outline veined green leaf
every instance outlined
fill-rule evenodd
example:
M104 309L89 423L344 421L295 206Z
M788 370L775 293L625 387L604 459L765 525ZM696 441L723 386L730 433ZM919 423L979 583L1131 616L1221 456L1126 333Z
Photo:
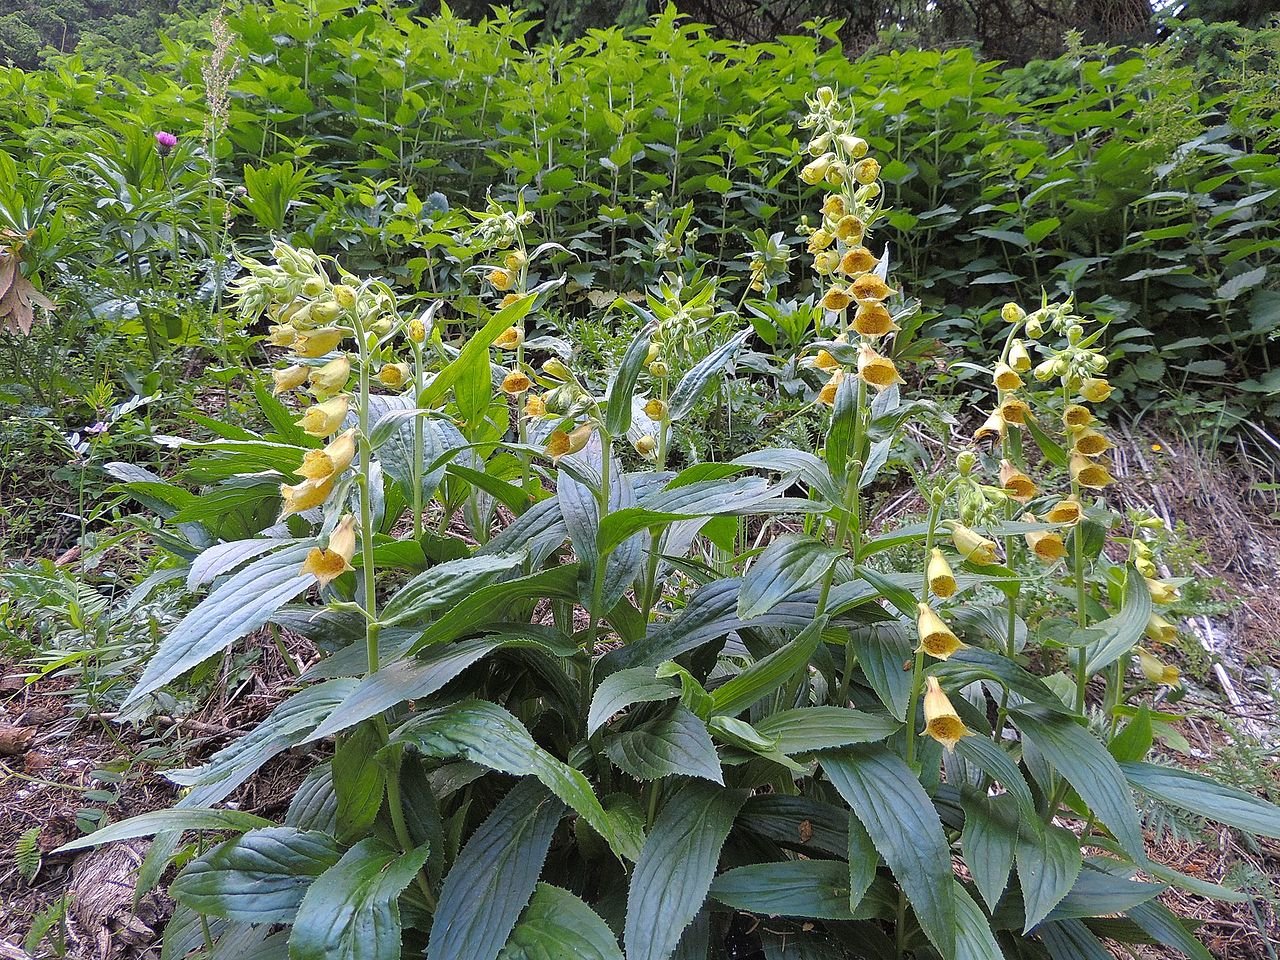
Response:
M539 882L531 901L522 914L507 943L498 955L498 960L613 960L623 960L623 955L612 932L604 921L581 900L565 889Z
M1204 776L1179 769L1141 762L1128 762L1119 765L1124 775L1135 788L1163 802L1217 822L1260 836L1280 838L1280 807L1238 789L1224 785Z
M1083 861L1078 840L1074 834L1060 827L1050 825L1041 831L1029 832L1019 838L1017 845L1017 871L1023 895L1025 914L1024 933L1028 932L1045 918L1072 889L1080 873Z
M271 821L242 811L191 807L157 810L108 825L86 836L75 839L57 848L56 853L64 853L128 839L150 836L163 831L211 830L216 831L222 830L241 831L274 826Z
M1006 889L1013 866L1019 830L1017 806L1007 795L989 796L965 789L962 794L962 804L965 814L961 843L965 863L980 895L990 908L994 909Z
M1092 625L1091 629L1102 632L1103 636L1086 647L1088 660L1086 668L1090 675L1100 671L1131 650L1143 635L1152 611L1152 603L1150 593L1144 578L1131 565L1127 570L1125 597L1121 610L1114 616Z
M989 919L980 907L959 883L955 881L953 891L956 908L957 923L956 934L956 960L1002 960L1004 954L995 938Z
M901 728L902 723L889 717L846 708L830 706L816 706L781 711L768 715L754 725L762 735L777 738L777 749L784 754L796 754L830 749L853 744L873 742L885 739Z
M446 397L450 389L464 374L482 368L487 379L489 364L489 349L501 333L527 315L537 298L537 293L529 293L494 314L464 345L458 356L437 373L425 387L419 399L419 407L434 408Z
M607 677L597 688L593 696L587 719L587 733L590 737L611 717L632 704L672 699L680 695L680 689L666 680L656 678L653 667L637 667L619 671Z
M605 741L605 751L616 766L640 780L655 780L674 775L693 776L723 785L723 776L714 744L704 722L683 706L676 704L666 716L647 721L633 728L608 737Z
M605 428L612 437L624 437L631 425L632 415L632 400L640 374L647 356L651 339L658 326L658 321L642 308L621 298L616 302L645 321L645 325L630 342L608 387L606 403Z
M809 660L821 639L822 633L828 622L824 616L815 620L795 638L763 659L754 663L711 692L713 713L731 715L739 713L780 687L799 671L807 669Z
M850 910L849 885L850 881L848 865L836 860L806 860L758 863L732 869L716 877L710 888L710 896L734 909L770 915L829 920L859 920L860 914Z
M1038 928L1037 933L1053 960L1114 960L1113 955L1081 921L1074 919L1066 919L1060 921L1044 924Z
M710 353L685 374L673 390L669 399L669 419L674 423L689 414L719 373L729 364L749 335L750 328L740 332Z
M740 618L746 620L765 613L785 597L818 584L843 551L809 537L793 535L777 538L753 561L742 578L738 598L737 613Z

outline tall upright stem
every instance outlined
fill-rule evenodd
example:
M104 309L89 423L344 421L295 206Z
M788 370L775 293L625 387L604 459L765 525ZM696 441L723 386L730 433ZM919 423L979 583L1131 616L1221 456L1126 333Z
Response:
M414 420L413 455L411 476L413 485L412 498L414 538L420 542L423 535L423 465L425 424L421 416L416 416ZM424 387L425 376L422 344L410 340L414 361L414 407L418 406Z
M359 352L358 417L361 456L359 477L362 568L366 637L367 667L369 674L376 672L379 666L378 638L380 626L377 620L377 612L374 549L374 534L371 498L372 478L372 453L369 395L370 390L368 342L366 333L358 318L352 318Z

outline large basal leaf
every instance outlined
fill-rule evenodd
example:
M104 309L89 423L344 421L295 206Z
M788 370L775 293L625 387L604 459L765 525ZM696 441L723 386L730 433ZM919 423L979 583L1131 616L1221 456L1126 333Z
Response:
M692 776L723 784L723 776L715 746L704 722L682 705L676 705L667 715L647 721L633 728L608 737L605 741L606 752L613 763L631 776L648 781L674 775Z
M956 937L956 960L1001 960L1004 954L993 932L988 918L981 908L959 883L955 881L953 889L957 920Z
M1146 863L1142 833L1131 793L1123 772L1103 744L1084 727L1065 715L1031 706L1024 706L1013 711L1015 722L1022 733L1075 789L1096 817L1110 829L1127 854L1139 863Z
M767 612L779 602L795 592L817 585L843 551L810 537L792 535L781 537L771 542L751 564L742 578L736 611L739 618L747 620Z
M673 423L688 415L719 373L730 363L750 334L750 328L740 332L702 359L681 379L672 392L669 402L669 418Z
M386 781L386 771L376 754L382 744L382 734L373 724L365 724L339 739L331 766L333 786L336 800L335 815L338 840L347 845L367 834L382 806Z
M164 639L145 669L142 677L123 702L122 707L134 703L264 624L277 609L315 582L313 575L298 573L311 545L310 541L295 544L250 563L225 581L191 611Z
M742 809L740 820L743 828L789 848L819 851L834 857L844 856L849 848L848 827L849 812L842 807L803 797L795 797L776 794L760 794L749 799Z
M1174 913L1157 901L1152 900L1129 909L1127 914L1141 929L1158 942L1195 960L1214 960L1213 956Z
M700 910L713 880L721 848L746 797L746 792L729 790L694 780L683 784L662 807L635 866L628 893L624 937L627 960L669 960L683 932Z
M302 900L289 939L290 960L400 960L402 947L401 924L398 903L399 895L413 880L425 862L429 852L424 846L404 854L374 838L366 838L347 850L340 860L312 882Z
M521 916L506 945L498 955L498 960L623 960L623 954L607 924L581 900L566 890L544 883L539 883L529 904Z
M897 620L863 625L851 630L847 642L854 645L858 662L867 681L890 714L900 721L905 719L910 693L911 673L902 669L903 663L912 659L914 646L911 627L904 621Z
M1114 960L1114 956L1080 920L1068 919L1057 922L1044 924L1036 932L1052 960Z
M735 909L758 914L822 920L854 920L861 916L850 909L850 878L848 865L842 861L828 860L797 860L774 863L752 864L732 869L716 877L711 886L710 896Z
M868 713L848 708L829 706L816 706L779 711L763 718L754 725L761 735L777 739L776 747L783 754L797 754L883 740L901 728L900 722L884 715Z
M1028 932L1047 916L1074 887L1083 863L1079 842L1074 834L1060 827L1051 825L1040 831L1026 832L1019 838L1017 846L1017 870L1023 897L1025 914L1024 933Z
M418 619L427 620L437 611L451 606L475 591L518 569L526 558L522 551L509 554L471 556L441 563L414 577L389 598L380 613L380 619L384 625L393 625Z
M639 853L631 847L627 832L616 830L582 772L561 761L540 747L520 722L503 708L492 702L472 699L431 711L413 719L395 730L392 743L409 743L426 756L441 758L461 757L498 771L519 776L532 775L577 812L621 855L633 860Z
M1280 838L1280 807L1262 799L1191 772L1144 762L1130 762L1119 765L1131 785L1144 793L1168 804L1255 835Z
M292 921L307 889L314 880L341 859L341 850L332 836L316 831L301 831L291 827L269 827L249 831L239 837L216 846L189 863L169 886L169 893L178 901L202 913L250 923L286 923Z
M1123 876L1098 868L1098 861L1089 861L1080 872L1073 887L1049 915L1049 920L1106 916L1124 911L1155 898L1166 889L1168 885L1132 881ZM1106 866L1119 868L1124 866L1113 861L1101 861Z
M982 736L964 737L956 746L957 753L967 761L983 771L1002 787L1018 805L1020 816L1024 824L1034 829L1040 822L1033 795L1020 769L1003 747Z
M962 805L965 815L961 844L965 863L980 895L990 908L994 909L1006 889L1014 861L1019 831L1017 805L1006 795L990 796L966 789L962 794Z
M809 660L820 642L828 621L825 615L814 620L795 638L764 658L750 665L711 692L712 712L732 716L741 712L782 686L798 672L808 669Z
M1145 580L1134 567L1128 567L1124 601L1119 612L1112 617L1092 625L1090 631L1098 631L1103 635L1086 648L1087 660L1086 670L1090 676L1097 673L1130 651L1141 639L1152 612L1152 599Z
M237 810L209 809L191 807L157 810L111 824L83 837L71 841L56 849L56 854L95 847L107 843L147 836L170 830L183 831L191 830L214 831L226 830L239 831L275 826L269 820Z
M587 718L587 735L591 736L614 715L635 703L654 702L680 697L680 688L671 683L669 679L655 677L654 669L649 667L637 667L619 671L607 677L597 688L593 696Z
M426 955L428 960L494 960L510 936L533 893L564 806L534 779L526 779L515 785L467 841L446 877L433 920Z
M923 930L945 959L950 960L955 957L955 921L954 885L949 846L936 810L914 773L898 756L879 746L861 745L822 756L821 767L863 825L909 899Z

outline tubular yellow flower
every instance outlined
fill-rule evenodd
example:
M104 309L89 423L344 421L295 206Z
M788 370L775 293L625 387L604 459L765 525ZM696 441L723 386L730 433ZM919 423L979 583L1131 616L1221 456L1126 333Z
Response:
M296 328L289 324L280 324L278 325L272 325L269 329L269 334L267 341L270 345L280 347L289 347L294 343L297 337L297 332Z
M1079 501L1071 496L1061 500L1050 509L1045 515L1046 522L1061 524L1071 524L1077 522L1083 515L1083 510Z
M493 269L488 273L487 278L490 284L499 292L505 292L511 289L514 284L515 280L514 276L508 271L503 269Z
M344 395L339 395L307 409L297 423L309 436L321 438L334 433L341 425L348 412L348 398Z
M1101 433L1096 430L1084 428L1075 433L1073 447L1074 452L1087 457L1097 457L1104 453L1114 445Z
M1070 473L1074 480L1083 487L1094 489L1102 489L1115 481L1105 466L1078 453L1072 452L1070 460Z
M1070 404L1065 407L1063 415L1063 423L1069 429L1088 427L1095 422L1096 418L1088 408L1079 404Z
M827 276L834 272L839 265L840 261L840 256L837 250L831 249L826 249L816 254L814 258L813 267L815 271L821 276Z
M846 373L843 369L837 368L828 381L821 389L818 396L818 402L826 406L833 406L839 386L846 377Z
M820 349L813 361L813 367L824 372L830 373L840 368L839 361L828 351L824 349Z
M347 331L341 328L333 327L322 327L303 332L298 334L292 345L296 355L303 358L317 358L332 352L347 335Z
M300 466L294 473L310 480L318 480L335 477L347 469L353 460L356 449L356 429L352 428L340 434L321 450L311 450L306 453Z
M866 185L872 183L878 178L881 168L879 162L872 158L868 158L859 161L854 167L854 179L860 184Z
M833 286L827 291L820 304L827 310L837 312L845 309L853 302L853 298L846 289L840 286Z
M862 138L849 134L841 134L836 138L848 156L853 159L859 159L866 155L868 148L867 142Z
M561 430L554 431L548 441L547 452L555 461L564 456L578 452L585 448L595 428L594 422L588 422L568 432Z
M956 521L949 521L948 524L955 549L966 561L981 565L990 565L997 561L997 547L994 541L982 536L970 528Z
M512 273L516 273L528 263L528 257L522 250L516 249L508 253L504 259L504 265L507 270Z
M959 717L936 677L930 676L926 680L927 686L923 702L925 725L924 733L943 745L949 751L953 751L958 741L973 734Z
M1037 531L1023 534L1028 547L1036 558L1041 562L1052 563L1066 556L1067 551L1061 535L1054 531ZM1036 517L1032 514L1028 513L1021 516L1021 521L1029 523L1036 523Z
M994 385L1001 390L1015 390L1023 386L1023 381L1013 367L1006 363L1001 362L996 366L993 377Z
M868 384L878 389L885 389L895 384L903 382L892 360L883 356L868 345L864 344L859 349L857 361L857 371L860 378Z
M532 418L539 418L545 415L547 411L546 404L542 397L535 395L530 395L526 401L524 408L525 415Z
M801 169L800 177L805 184L814 185L822 181L826 176L832 162L835 158L833 154L826 153L807 164Z
M1002 307L1001 316L1007 323L1018 323L1025 319L1026 315L1025 311L1017 304L1013 302L1008 302Z
M1146 679L1151 683L1172 686L1178 685L1180 681L1180 672L1176 666L1167 665L1146 650L1139 649L1138 653L1140 669Z
M823 214L837 221L845 215L846 206L843 197L837 194L831 194L826 197L821 208Z
M1003 438L1007 431L1007 425L999 409L991 413L983 425L976 430L973 437L974 441L977 442L989 437Z
M847 250L839 262L839 270L846 275L854 276L869 272L878 265L879 261L865 246L858 246Z
M309 368L303 365L294 364L286 368L272 371L272 376L274 384L272 394L276 395L297 388L307 381L309 373Z
M511 326L502 332L495 341L494 344L497 348L505 350L514 350L522 344L524 340L524 334L517 326Z
M818 229L811 234L807 248L807 251L812 254L816 254L827 249L834 241L834 235L824 229Z
M309 373L308 379L312 389L318 396L327 396L343 391L351 374L351 365L349 360L344 354L339 356L319 367L312 368Z
M662 360L655 360L649 366L649 372L652 377L656 379L665 379L669 374L669 369L667 363Z
M656 451L657 445L657 441L652 435L646 434L638 438L634 444L635 448L640 455L647 457L651 456Z
M1011 345L1009 353L1009 364L1017 373L1024 373L1030 370L1032 365L1031 357L1021 339L1015 339Z
M334 286L333 291L334 298L343 309L351 309L356 305L357 299L357 291L349 285L340 284Z
M860 218L850 215L845 215L838 220L835 229L835 235L840 241L856 243L860 241L865 233L865 224Z
M354 557L356 542L354 526L356 520L352 514L345 514L331 535L326 548L312 548L302 564L301 573L315 576L320 586L324 587L342 574L353 569L349 561Z
M1020 425L1024 424L1026 419L1030 412L1030 408L1026 402L1016 397L1006 398L1000 405L999 412L1006 423Z
M1138 572L1145 577L1154 578L1157 573L1157 569L1150 559L1146 557L1139 557L1134 560L1134 565Z
M1146 636L1153 641L1164 643L1169 643L1175 640L1177 635L1177 629L1175 625L1159 614L1153 612L1150 616L1144 631Z
M938 659L945 660L965 646L956 636L938 614L927 604L921 602L918 607L917 627L921 650Z
M1103 402L1113 393L1113 388L1105 378L1090 377L1083 380L1079 389L1080 396L1090 402Z
M1006 493L1015 500L1025 503L1037 494L1037 487L1031 479L1008 460L1002 460L1000 464L999 475L1000 484Z
M880 302L895 292L878 275L867 273L857 278L852 285L851 290L853 297L861 303L868 302Z
M654 420L662 420L666 418L668 411L667 404L658 398L652 398L644 405L644 411L647 416Z
M296 485L281 484L280 491L283 502L280 519L284 519L291 515L319 506L325 502L333 488L333 477L326 477L318 480L308 479Z
M376 375L380 383L390 389L399 389L409 382L412 377L412 371L409 363L396 363L392 364L384 364Z
M319 324L328 324L337 319L342 314L342 308L335 300L329 299L322 301L317 301L312 304L309 313L309 319Z
M947 599L954 595L957 589L957 584L951 569L940 549L932 547L926 570L930 591L935 595L943 599Z
M526 374L519 370L513 370L506 375L503 380L501 386L503 392L514 396L522 393L528 390L533 383Z
M1170 604L1180 599L1180 592L1177 587L1164 581L1146 577L1145 580L1153 602L1161 604Z
M512 292L506 294L499 303L499 309L505 308L517 302L521 299L521 295L518 293Z
M890 313L881 303L875 302L860 303L855 313L853 324L855 331L864 336L877 337L886 335L900 329L893 321Z

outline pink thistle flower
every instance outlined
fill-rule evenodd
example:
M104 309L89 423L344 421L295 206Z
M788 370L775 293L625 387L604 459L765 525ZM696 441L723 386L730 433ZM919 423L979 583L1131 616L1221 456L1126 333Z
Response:
M165 131L157 131L154 135L158 151L161 156L166 156L175 148L178 142L178 138L174 135Z

